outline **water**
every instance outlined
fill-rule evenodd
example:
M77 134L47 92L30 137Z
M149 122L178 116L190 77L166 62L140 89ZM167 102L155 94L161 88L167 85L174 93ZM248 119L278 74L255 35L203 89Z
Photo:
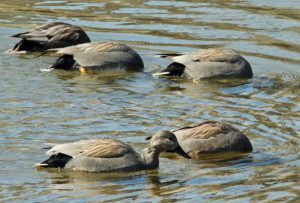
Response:
M0 201L7 202L70 202L103 202L171 202L175 201L190 202L200 201L257 202L290 201L299 203L300 187L299 169L300 91L300 19L299 15L300 5L297 0L285 1L252 0L236 1L232 0L216 1L83 1L30 1L0 1L1 78L0 83L0 152ZM165 154L161 158L160 169L126 174L104 174L51 170L35 171L33 164L45 159L43 143L51 142L60 143L90 138L111 137L130 143L139 151L146 146L145 137L163 129L172 129L205 119L224 120L240 129L250 137L255 151L243 157L235 158L217 158L190 162L182 158ZM141 54L146 66L144 73L104 73L97 75L84 75L74 72L55 71L46 73L39 70L48 66L56 59L50 56L36 57L35 55L25 56L6 55L4 52L18 41L7 36L34 27L35 25L52 21L63 21L79 25L86 29L92 40L119 40L131 46ZM202 81L195 83L183 79L175 80L153 78L151 74L165 67L170 61L153 57L156 53L191 51L210 47L225 47L239 50L252 65L255 77L248 80L236 80Z

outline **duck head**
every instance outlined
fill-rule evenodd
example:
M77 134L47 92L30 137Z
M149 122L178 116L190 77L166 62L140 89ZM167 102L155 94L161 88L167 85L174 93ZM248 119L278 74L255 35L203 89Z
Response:
M180 146L175 135L175 134L170 131L160 131L150 137L149 137L145 139L150 140L150 142L149 146L152 148L153 148L159 152L159 153L162 152L166 151L171 152L175 152L180 155L186 158L190 159L190 156L186 153L183 150Z

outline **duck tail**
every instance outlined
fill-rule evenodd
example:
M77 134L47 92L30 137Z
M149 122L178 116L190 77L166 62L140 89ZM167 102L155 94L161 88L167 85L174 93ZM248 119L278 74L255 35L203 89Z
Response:
M40 51L44 49L42 45L39 43L35 41L31 41L24 39L23 39L16 44L14 46L12 49L12 51L30 51L28 52L35 51Z
M52 155L46 160L40 163L35 164L34 167L43 168L64 168L65 166L72 158L71 156L61 153L57 153L59 154Z
M152 75L158 77L167 76L181 76L183 73L185 69L185 65L175 62L172 63L165 69L157 73L156 73Z
M72 55L70 55L66 54L62 56L57 59L54 64L47 68L50 69L58 69L69 70L73 68L77 65Z
M182 55L182 53L174 53L170 54L158 54L155 56L162 58L172 58L173 57Z
M41 168L45 168L49 167L48 164L38 163L37 163L32 167Z

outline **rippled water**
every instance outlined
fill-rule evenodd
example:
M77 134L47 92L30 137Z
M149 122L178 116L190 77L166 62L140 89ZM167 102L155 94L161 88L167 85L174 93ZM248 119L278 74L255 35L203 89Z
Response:
M255 0L191 1L84 1L23 1L0 1L1 78L0 83L0 152L0 202L87 201L98 202L105 201L109 202L206 201L233 202L249 201L258 202L288 201L299 202L300 188L299 168L300 92L300 4L298 0L282 1ZM45 159L43 143L50 142L60 143L90 138L110 137L122 140L131 144L139 150L146 146L145 137L161 129L173 129L194 122L199 122L206 119L224 120L239 128L249 136L254 146L254 152L241 158L218 158L196 161L190 161L171 155L162 155L160 169L127 174L104 174L49 170L36 171L31 165ZM119 40L133 47L141 54L146 66L144 73L102 73L98 75L84 75L72 72L55 71L48 73L40 72L40 68L45 68L54 61L54 57L46 56L38 57L34 55L22 56L4 54L17 40L7 36L33 27L37 24L53 21L63 21L79 25L85 28L93 41L102 40ZM183 79L173 80L153 78L151 74L168 64L168 60L152 57L156 53L189 51L211 47L224 47L236 49L243 54L252 65L256 77L248 80L234 80L202 81L195 83Z

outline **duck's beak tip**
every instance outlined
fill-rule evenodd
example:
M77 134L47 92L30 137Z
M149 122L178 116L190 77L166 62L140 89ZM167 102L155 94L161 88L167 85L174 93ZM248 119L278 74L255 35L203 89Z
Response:
M191 159L191 158L178 144L178 147L173 151L180 155L184 157L184 158Z

